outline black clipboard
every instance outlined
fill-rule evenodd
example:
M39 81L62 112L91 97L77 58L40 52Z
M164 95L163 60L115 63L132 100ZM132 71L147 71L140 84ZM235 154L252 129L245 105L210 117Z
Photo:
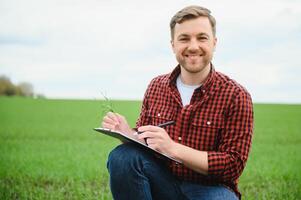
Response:
M182 162L176 159L158 151L149 147L145 142L142 142L136 139L134 135L132 136L125 134L121 132L115 131L109 129L98 127L100 128L94 128L95 131L99 132L104 134L118 139L122 141L126 141L131 142L138 145L143 148L148 150L158 155L163 158L166 158L170 160L174 161L178 163L182 163Z

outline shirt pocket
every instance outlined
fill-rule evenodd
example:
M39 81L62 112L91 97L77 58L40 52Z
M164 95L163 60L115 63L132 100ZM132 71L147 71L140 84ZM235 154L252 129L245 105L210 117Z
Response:
M172 108L158 105L159 106L151 106L147 112L147 118L148 116L150 123L151 121L151 125L155 125L156 126L163 123L174 120L174 116L175 116Z
M212 150L217 150L221 139L221 135L224 129L224 120L223 118L219 116L218 117L211 115L207 115L209 116L201 116L193 119L192 121L190 135L189 139L196 142L191 142L196 145L192 148L195 148L199 150L211 151Z

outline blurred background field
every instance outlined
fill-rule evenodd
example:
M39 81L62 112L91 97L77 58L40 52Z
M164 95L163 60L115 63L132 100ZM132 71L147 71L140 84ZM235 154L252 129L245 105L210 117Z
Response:
M106 167L107 154L120 142L106 136L99 134L91 129L99 126L102 118L104 106L107 102L99 100L60 100L38 99L15 97L0 97L0 199L112 199L108 185L108 175ZM254 104L255 118L255 131L252 149L246 168L240 179L240 189L243 195L243 199L301 199L301 155L301 105ZM141 101L112 101L113 109L127 117L133 127L140 111Z

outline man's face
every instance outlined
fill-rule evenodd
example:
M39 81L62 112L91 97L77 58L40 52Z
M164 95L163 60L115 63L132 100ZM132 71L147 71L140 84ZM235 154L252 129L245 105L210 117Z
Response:
M174 37L171 42L173 50L176 56L177 60L184 70L190 73L198 73L203 71L206 67L210 67L210 63L212 59L216 43L216 39L212 32L212 28L209 21L208 17L197 17L199 18L192 19L185 21L180 24L176 23L174 30Z

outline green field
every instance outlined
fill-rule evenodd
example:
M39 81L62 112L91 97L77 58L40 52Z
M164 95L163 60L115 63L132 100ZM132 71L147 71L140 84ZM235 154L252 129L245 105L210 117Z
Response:
M102 118L104 102L97 100L86 101L82 100L55 100L0 97L0 199L112 199L108 185L108 175L106 167L106 161L109 151L117 145L118 141L93 131L92 128L99 126ZM255 132L252 149L246 168L240 180L240 189L244 199L301 199L301 105L275 105L255 104ZM113 101L114 110L126 116L129 120L130 124L134 125L139 112L141 103L137 101Z

